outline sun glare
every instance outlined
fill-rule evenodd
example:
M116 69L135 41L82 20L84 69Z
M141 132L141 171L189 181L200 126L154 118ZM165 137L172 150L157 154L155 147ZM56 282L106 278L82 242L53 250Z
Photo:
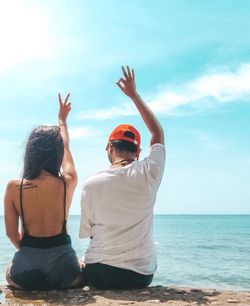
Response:
M26 1L10 0L2 1L0 3L0 35L1 39L0 58L0 73L23 61L32 60L49 56L50 52L49 47L49 24L48 15L43 11L37 7L33 7Z

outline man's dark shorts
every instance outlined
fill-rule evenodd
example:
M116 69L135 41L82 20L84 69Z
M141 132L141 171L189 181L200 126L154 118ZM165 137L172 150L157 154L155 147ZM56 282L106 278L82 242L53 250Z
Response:
M100 263L96 263L92 264L87 264L84 271L87 282L89 286L99 289L135 289L144 288L150 285L153 279L153 275L144 275L130 270L119 268L112 266Z

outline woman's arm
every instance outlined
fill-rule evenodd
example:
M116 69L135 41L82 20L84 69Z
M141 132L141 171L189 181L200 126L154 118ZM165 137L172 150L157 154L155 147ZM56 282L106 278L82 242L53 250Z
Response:
M77 175L72 155L70 149L69 137L67 123L67 118L69 113L71 109L71 105L68 101L70 94L67 95L63 103L60 93L58 96L59 100L59 115L58 113L59 124L61 135L63 139L64 145L64 156L62 164L62 173L65 178L66 179L69 186L68 187L72 190L70 191L74 191L75 188L77 183Z
M127 96L131 98L138 110L142 118L145 123L151 134L151 140L150 144L151 146L156 143L159 143L164 144L164 132L162 127L160 123L154 114L151 110L145 103L142 99L137 92L135 82L135 77L133 68L131 73L130 69L128 65L126 70L122 65L122 69L124 77L125 78L120 78L116 83L119 87Z
M19 216L14 204L12 197L12 196L15 192L14 188L17 188L15 182L11 181L10 181L7 186L4 198L4 214L5 224L6 234L16 248L19 249L19 245L21 238L22 240L22 235L18 230L19 220Z

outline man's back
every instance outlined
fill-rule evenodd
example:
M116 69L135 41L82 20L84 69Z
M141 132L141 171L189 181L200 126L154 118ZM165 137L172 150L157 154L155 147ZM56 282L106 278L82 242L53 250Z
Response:
M156 198L156 194L163 174L165 159L165 150L163 144L154 144L151 148L149 156L141 161L135 161L125 167L111 168L101 171L86 180L83 188L82 199L82 214L80 232L80 237L93 237L89 247L85 254L85 263L91 263L100 262L114 266L132 270L144 274L150 274L155 272L156 268L156 261L153 237L152 233L153 209Z

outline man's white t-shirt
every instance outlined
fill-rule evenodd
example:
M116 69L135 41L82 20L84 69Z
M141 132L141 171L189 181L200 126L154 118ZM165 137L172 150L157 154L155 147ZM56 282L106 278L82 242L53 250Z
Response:
M156 270L157 265L156 260L155 246L153 238L153 210L156 199L156 196L163 174L165 162L165 150L164 145L158 143L151 146L149 155L143 160L133 162L127 166L103 170L89 177L85 182L83 188L81 202L80 238L92 237L88 248L85 253L84 259L85 263L101 263L117 267L131 270L146 275L153 274Z

